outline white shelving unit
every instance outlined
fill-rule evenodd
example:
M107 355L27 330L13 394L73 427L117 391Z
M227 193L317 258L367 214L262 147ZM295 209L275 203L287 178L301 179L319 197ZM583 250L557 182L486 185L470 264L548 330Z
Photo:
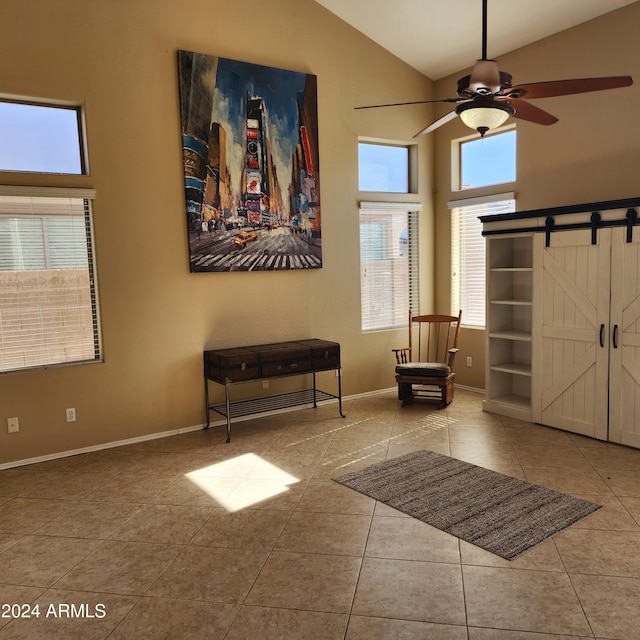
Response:
M486 244L487 263L485 409L495 413L566 430L581 435L640 448L640 266L640 201L639 197L502 214L480 216Z
M531 233L487 237L487 357L485 410L529 421L531 420L532 307L533 293L533 245Z

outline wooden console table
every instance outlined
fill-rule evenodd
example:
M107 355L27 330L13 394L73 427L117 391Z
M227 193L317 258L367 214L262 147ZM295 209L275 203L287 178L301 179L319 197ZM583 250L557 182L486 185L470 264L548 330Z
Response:
M342 410L342 401L340 347L339 343L318 339L301 340L204 351L204 377L207 420L206 428L210 427L210 412L214 411L226 417L227 442L230 442L231 434L230 424L232 418L308 404L317 407L317 402L332 399L338 399L340 416L345 417ZM232 402L230 398L230 388L236 384L264 379L298 375L311 374L313 381L312 388L288 393ZM316 389L316 372L337 370L338 395ZM209 400L209 380L225 386L225 404L212 405Z

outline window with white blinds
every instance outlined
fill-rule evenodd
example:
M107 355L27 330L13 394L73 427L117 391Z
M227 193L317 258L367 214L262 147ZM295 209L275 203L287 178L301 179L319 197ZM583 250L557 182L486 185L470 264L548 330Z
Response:
M486 276L485 271L485 239L482 235L482 224L478 218L487 215L515 212L515 201L513 192L489 196L449 202L449 207L452 211L452 246L451 250L452 262L451 310L456 313L459 309L463 310L463 326L485 328L485 319Z
M409 308L417 313L419 307L418 232L418 211L419 205L388 203L361 203L360 214L360 237L361 301L362 329L366 331L406 326Z
M91 203L94 191L74 189L0 187L0 373L65 364L95 362L101 359L98 301L95 272Z

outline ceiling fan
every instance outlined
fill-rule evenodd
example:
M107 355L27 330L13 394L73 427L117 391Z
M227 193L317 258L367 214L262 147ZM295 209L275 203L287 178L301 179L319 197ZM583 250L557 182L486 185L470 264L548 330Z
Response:
M526 100L591 92L629 86L634 82L631 76L620 76L561 80L531 83L512 86L512 75L500 70L496 61L487 58L487 0L482 0L482 58L474 64L471 74L463 77L457 83L457 97L440 99L355 107L362 109L433 103L458 103L457 107L425 128L413 137L417 137L431 132L459 116L466 125L478 131L482 137L490 130L500 126L510 117L545 125L552 125L559 120L549 113L531 104Z

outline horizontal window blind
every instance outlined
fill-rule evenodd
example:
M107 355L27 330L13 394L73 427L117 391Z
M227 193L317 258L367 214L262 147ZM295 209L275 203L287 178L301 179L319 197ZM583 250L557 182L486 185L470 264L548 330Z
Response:
M379 206L360 209L360 246L362 327L364 331L406 326L409 308L417 312L419 305L418 232L418 213L407 209L409 205L399 206L395 204L386 208Z
M0 372L5 372L73 363L95 362L101 359L97 288L95 278L91 199L92 193L79 190L76 198L65 191L29 189L29 195L17 195L16 190L2 189L0 193Z
M485 270L485 240L482 234L482 224L477 217L488 215L515 212L515 200L512 194L501 194L486 197L450 202L449 205L452 210L452 267L451 310L457 314L460 308L463 312L463 325L481 328L485 326L486 275Z

